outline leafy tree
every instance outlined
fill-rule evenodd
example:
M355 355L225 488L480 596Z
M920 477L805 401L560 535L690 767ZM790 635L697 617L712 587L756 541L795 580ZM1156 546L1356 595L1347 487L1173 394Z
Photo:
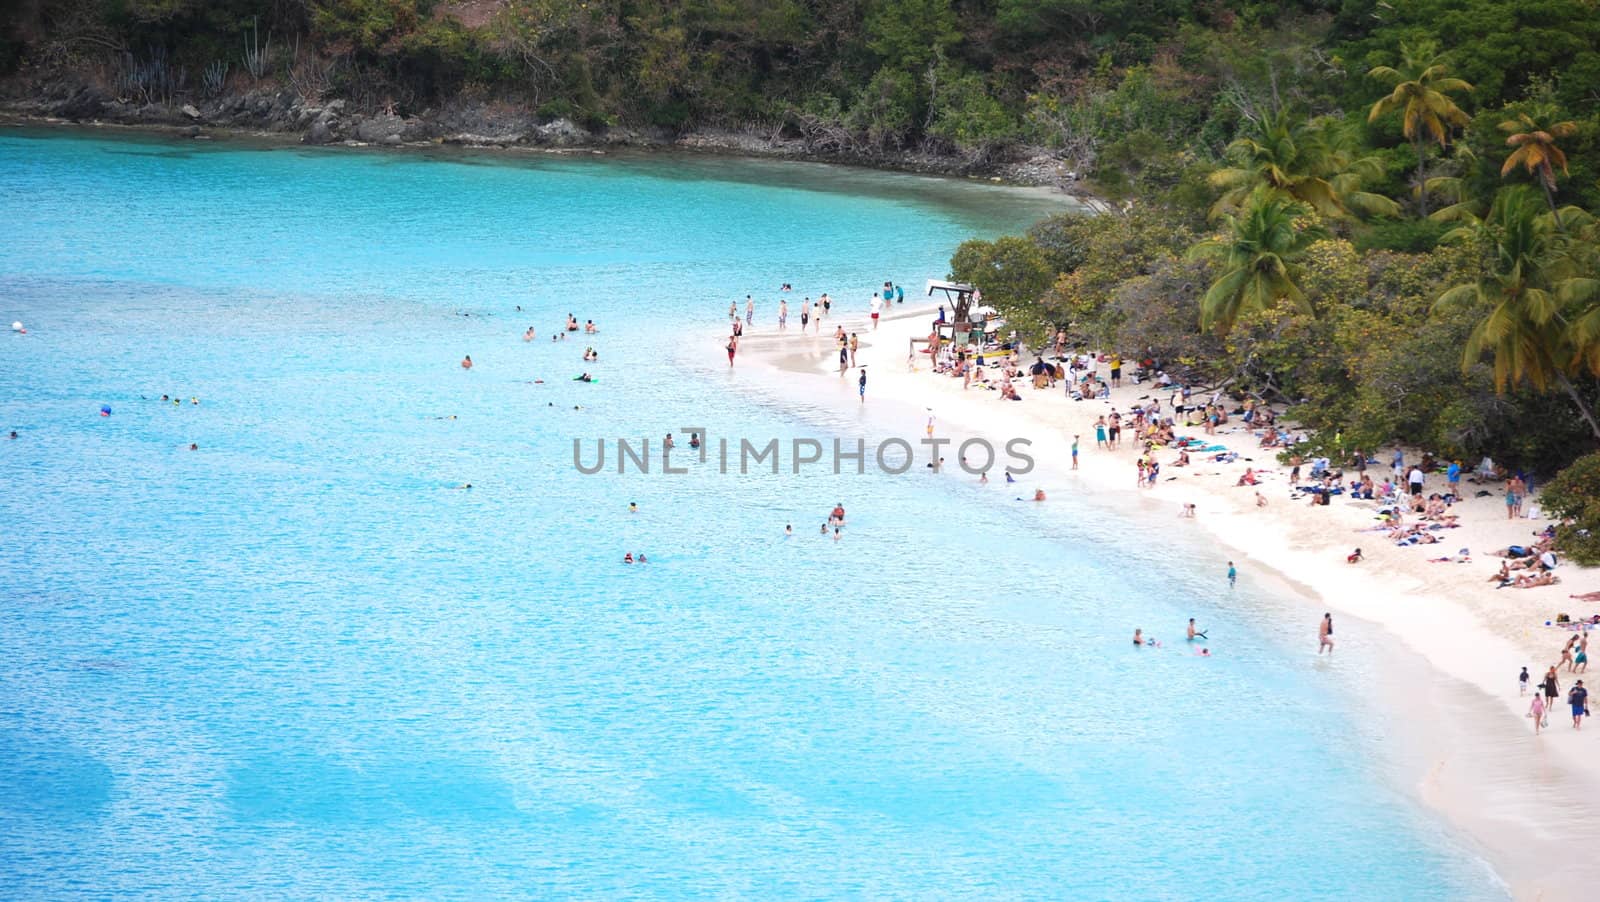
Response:
M1585 566L1600 565L1600 451L1580 457L1548 483L1542 490L1540 497L1547 510L1560 520L1556 530L1556 547L1573 561Z
M871 0L865 20L868 47L888 66L911 72L920 72L928 62L961 39L949 0Z
M934 135L945 138L961 146L980 147L1009 140L1017 134L1015 120L986 84L982 76L972 72L958 73L946 67L937 82L932 108L932 121L929 131Z
M1581 367L1600 370L1600 311L1584 308L1600 291L1600 281L1578 273L1569 245L1562 240L1539 198L1526 186L1512 186L1498 193L1484 221L1452 231L1445 240L1473 240L1484 250L1485 260L1478 278L1445 290L1436 301L1439 309L1469 308L1480 317L1464 347L1463 367L1470 367L1486 354L1493 358L1495 388L1502 393L1507 387L1525 382L1541 393L1558 387L1568 395L1599 441L1600 421L1568 375Z
M1422 214L1428 214L1426 183L1426 141L1431 138L1443 148L1447 143L1452 128L1466 125L1470 120L1449 95L1469 92L1474 89L1466 81L1448 76L1448 67L1432 42L1402 46L1402 65L1400 69L1384 66L1372 67L1368 76L1393 88L1390 94L1374 103L1368 117L1369 123L1390 112L1399 111L1402 117L1402 133L1415 147L1418 168L1417 183Z
M1381 168L1374 158L1357 156L1352 135L1332 119L1308 122L1284 109L1257 120L1227 147L1227 155L1234 166L1214 171L1209 178L1211 185L1225 190L1212 209L1213 217L1239 210L1255 190L1262 187L1307 205L1326 218L1348 217L1353 209L1362 213L1399 216L1399 205L1385 196L1360 190L1363 180L1377 180Z
M1021 331L1038 333L1048 327L1038 315L1037 300L1050 286L1055 274L1051 272L1043 252L1032 242L1023 237L1005 236L992 242L975 239L960 244L951 260L951 278L972 284L982 291L984 301L1009 319Z
M1297 282L1303 271L1300 262L1309 246L1327 234L1319 225L1303 225L1296 221L1313 213L1307 205L1281 197L1270 190L1257 193L1242 214L1225 216L1226 231L1221 235L1198 243L1189 251L1188 258L1220 261L1222 270L1201 300L1201 329L1226 334L1242 313L1266 310L1285 300L1306 313L1313 312Z
M1577 131L1576 122L1562 121L1541 126L1525 112L1501 123L1499 128L1508 134L1506 144L1514 149L1502 165L1501 176L1507 175L1520 166L1537 179L1543 189L1557 228L1562 227L1555 200L1556 170L1567 173L1566 155L1555 142L1575 135Z

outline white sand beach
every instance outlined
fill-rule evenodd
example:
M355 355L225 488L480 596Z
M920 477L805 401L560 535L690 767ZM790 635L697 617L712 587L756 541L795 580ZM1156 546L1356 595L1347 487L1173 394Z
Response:
M1583 870L1560 861L1597 832L1600 821L1584 813L1600 785L1600 724L1573 731L1563 696L1551 713L1544 735L1536 737L1515 677L1525 665L1536 684L1572 633L1544 625L1562 611L1576 619L1600 611L1600 604L1568 597L1600 589L1600 572L1562 563L1558 586L1497 589L1490 579L1502 561L1490 552L1514 544L1530 545L1549 520L1508 518L1500 484L1462 484L1467 498L1451 507L1462 525L1440 532L1439 544L1397 547L1380 532L1363 532L1377 524L1375 502L1336 497L1331 505L1314 507L1289 489L1289 470L1236 418L1221 427L1214 440L1241 454L1235 463L1218 463L1198 453L1189 467L1172 467L1177 451L1157 448L1161 477L1151 489L1135 487L1140 447L1125 436L1120 450L1097 449L1093 423L1114 409L1127 413L1139 398L1159 398L1165 410L1171 390L1125 382L1106 400L1071 401L1060 386L1037 390L1017 379L1022 402L1004 402L996 391L962 387L962 379L934 373L924 352L908 365L909 340L928 335L935 308L927 302L892 311L874 332L864 307L835 301L834 315L802 336L795 308L787 331L752 330L741 341L740 365L764 365L805 377L808 399L857 406L855 370L840 379L833 330L838 324L861 337L858 363L869 366L868 404L903 406L907 436L920 437L925 408L932 408L942 434L1031 439L1038 469L1018 481L1027 493L1040 486L1052 495L1085 493L1127 508L1129 516L1171 516L1172 528L1200 530L1227 549L1243 573L1270 571L1304 588L1315 601L1299 622L1282 624L1282 630L1303 631L1307 658L1317 656L1317 625L1323 609L1381 627L1422 658L1414 671L1440 678L1422 694L1427 711L1407 713L1435 735L1417 793L1482 845L1516 898L1550 899L1586 897ZM1335 655L1363 654L1356 630L1345 628ZM1469 700L1440 698L1462 684L1482 692ZM1236 486L1247 466L1261 475L1258 489ZM1465 548L1471 550L1471 563L1430 563ZM1079 469L1069 469L1072 436L1081 436ZM1392 449L1382 449L1371 475L1381 480ZM1444 476L1429 474L1426 492L1444 489ZM949 478L976 479L957 468L950 449ZM1562 692L1580 677L1560 671ZM1193 520L1178 516L1189 502L1197 507ZM1359 546L1364 560L1352 565L1345 558Z

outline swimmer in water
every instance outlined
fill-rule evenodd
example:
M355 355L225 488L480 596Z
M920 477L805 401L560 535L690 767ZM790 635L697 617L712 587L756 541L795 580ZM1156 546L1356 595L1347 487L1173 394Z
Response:
M638 513L638 507L636 503L630 502L628 506L628 511L631 513Z
M836 541L840 540L841 534L839 527L835 527L833 533L833 539Z
M634 559L632 553L626 553L622 562L626 564L634 564Z
M1041 489L1036 489L1036 491L1033 500L1037 502L1041 502L1046 500L1046 493Z
M987 484L989 480L988 480L986 471L981 471L979 479L980 484Z
M462 490L471 490L474 486L470 483L466 483L452 487L455 489Z
M192 443L188 446L188 450L193 451L197 451L198 447L197 443Z
M470 355L464 357L461 363L461 367L466 370L469 370L474 366Z
M690 445L691 449L696 449L700 448L701 444L698 433L691 433Z
M637 563L644 564L648 562L646 555L641 551L637 557Z
M792 525L786 524L784 533L786 537L793 535L792 529Z
M1140 628L1136 628L1132 641L1135 646L1143 647L1146 644Z
M829 527L827 523L821 524L820 533L823 535L828 535Z
M1210 657L1209 648L1201 648L1197 653L1198 656L1203 657Z
M536 336L534 327L530 325L522 337L525 342L530 342L534 340Z
M8 439L13 440L17 439L19 436L17 430L11 430L8 435Z

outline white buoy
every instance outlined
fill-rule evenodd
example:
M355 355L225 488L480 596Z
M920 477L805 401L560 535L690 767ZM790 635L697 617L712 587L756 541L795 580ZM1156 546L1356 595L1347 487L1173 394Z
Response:
M14 321L11 328L14 332L21 333L25 333L26 331L22 322L20 321Z

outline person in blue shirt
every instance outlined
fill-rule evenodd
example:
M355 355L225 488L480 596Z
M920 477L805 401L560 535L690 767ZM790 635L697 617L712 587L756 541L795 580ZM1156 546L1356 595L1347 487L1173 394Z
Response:
M1452 460L1447 469L1447 479L1450 496L1459 497L1459 485L1461 470L1461 465L1459 461Z

